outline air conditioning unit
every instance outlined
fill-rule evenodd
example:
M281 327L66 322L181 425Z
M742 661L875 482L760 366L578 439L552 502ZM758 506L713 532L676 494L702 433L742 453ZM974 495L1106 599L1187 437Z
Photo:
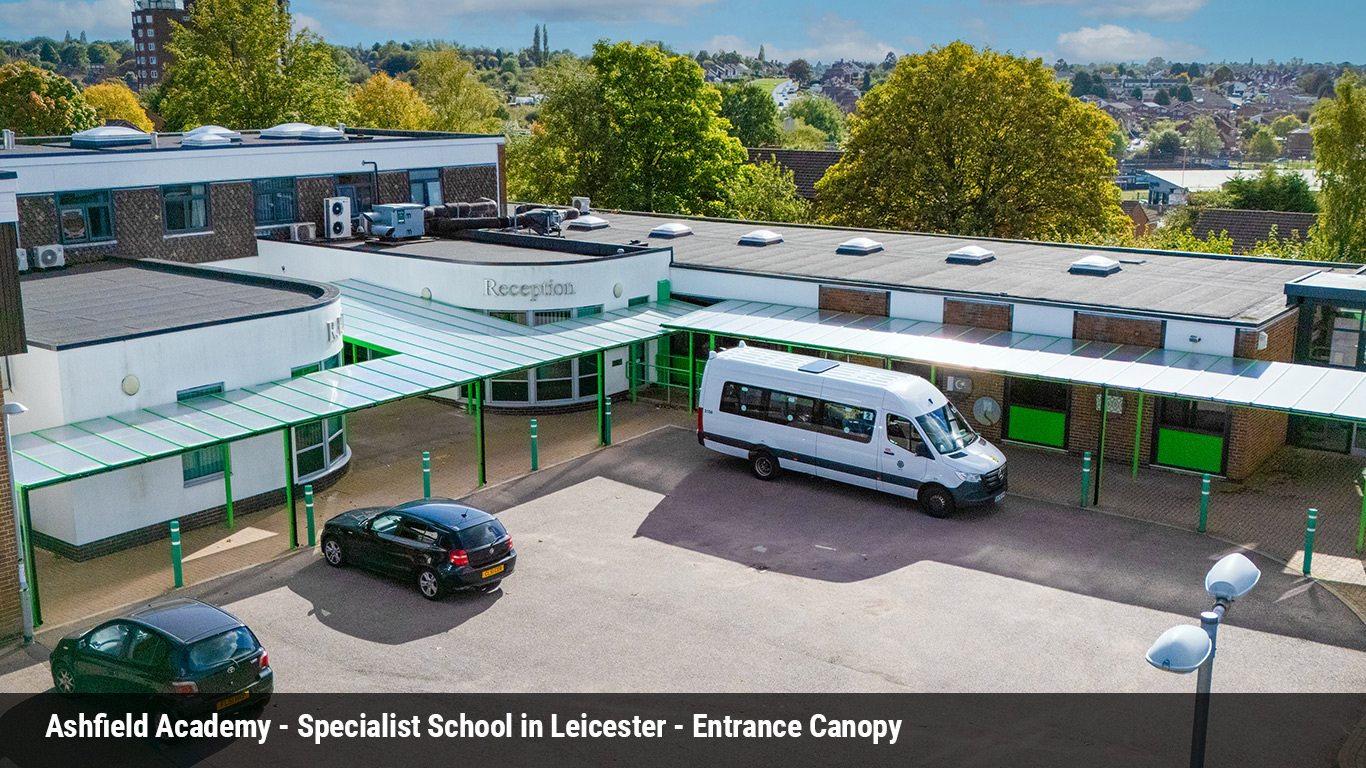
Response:
M590 198L588 197L572 197L572 208L578 211L580 215L586 215L591 213Z
M326 234L328 239L343 239L352 237L352 224L351 201L349 197L329 197L324 200L326 211Z
M303 222L301 223L295 223L290 225L290 240L294 242L306 242L316 239L316 225L312 222Z
M29 268L29 263L27 255L27 250L23 248L16 248L16 254L19 272L26 272Z
M38 247L34 258L35 266L42 269L48 269L61 267L65 267L65 260L64 247L59 244L52 244Z

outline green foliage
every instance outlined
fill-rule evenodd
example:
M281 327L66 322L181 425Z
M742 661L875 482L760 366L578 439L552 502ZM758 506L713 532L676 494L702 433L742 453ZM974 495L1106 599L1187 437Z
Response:
M430 106L434 116L432 124L434 129L454 132L495 133L502 131L501 121L494 115L500 106L499 100L476 76L472 65L453 47L437 50L424 50L418 54L419 64L415 79L417 90ZM505 61L516 61L510 58Z
M1162 250L1231 255L1233 251L1233 242L1226 232L1216 234L1212 232L1203 240L1197 237L1187 228L1165 224L1155 230L1135 240L1135 246L1140 248Z
M669 56L654 46L598 43L588 64L569 62L550 67L543 78L546 100L530 137L513 141L509 148L510 186L517 199L564 203L573 195L589 195L606 207L703 215L724 215L732 208L729 201L746 156L738 140L726 134L726 123L720 116L721 94L704 82L701 69L691 58Z
M1215 84L1221 84L1225 82L1230 82L1234 80L1234 75L1232 69L1225 64L1214 71L1212 78Z
M1315 213L1319 211L1318 203L1303 176L1297 173L1280 173L1272 166L1267 166L1260 175L1253 177L1236 176L1225 185L1225 190L1230 196L1230 207L1240 209Z
M1312 123L1316 167L1320 181L1320 197L1323 214L1313 236L1315 245L1328 259L1357 262L1366 261L1366 106L1361 79L1349 72L1337 81L1334 99L1315 107Z
M1188 84L1183 84L1176 90L1176 98L1182 102L1193 102L1194 96L1192 91Z
M780 144L781 136L778 121L778 110L770 92L751 83L740 85L722 84L720 88L721 98L720 115L730 122L729 134L739 139L744 147L772 147Z
M826 146L826 140L825 133L819 129L808 125L803 120L795 120L793 129L783 131L781 139L781 147L785 149L804 150L823 150Z
M1141 87L1136 86L1131 90L1130 95L1133 100L1139 101L1143 101L1143 92Z
M1170 158L1180 154L1182 150L1183 140L1174 123L1170 121L1158 121L1150 126L1145 138L1149 153L1153 157Z
M382 72L377 72L361 84L353 86L352 98L353 106L353 118L357 126L382 129L425 130L431 128L434 118L432 110L412 86L402 80L395 80Z
M838 142L843 139L845 128L845 115L835 102L827 97L806 94L793 101L784 111L783 116L801 120L810 126L822 131L829 142Z
M1246 151L1251 160L1266 161L1274 159L1280 155L1280 147L1276 140L1274 133L1267 127L1262 127L1255 132L1246 144Z
M1155 93L1153 102L1162 106L1170 105L1171 101L1170 95L1166 89L1160 89Z
M1292 131L1302 127L1302 123L1299 118L1294 115L1287 114L1278 118L1271 123L1270 127L1272 131L1277 137L1284 138Z
M794 59L788 66L785 71L789 78L793 79L800 85L804 85L810 82L813 78L812 70L808 62L803 59Z
M90 63L96 65L107 66L117 63L119 55L108 42L98 41L87 46L87 57Z
M60 53L60 61L63 67L75 73L84 74L89 70L90 61L87 46L77 43L69 43L63 47Z
M1126 159L1128 155L1129 137L1118 125L1114 125L1109 132L1108 137L1110 142L1109 155L1117 162Z
M731 184L728 196L730 208L729 215L736 218L760 221L779 222L803 222L809 220L810 210L809 202L797 196L793 172L784 168L775 161L744 165L739 170Z
M1223 148L1224 144L1214 120L1211 116L1202 114L1197 116L1192 122L1186 136L1186 144L1197 157L1208 157L1216 154Z
M124 84L118 81L108 81L88 87L82 94L86 101L95 111L101 121L111 119L123 120L132 124L141 130L149 132L153 130L153 124L147 116L136 95Z
M0 126L8 128L23 136L41 136L64 135L94 127L100 124L95 111L86 101L70 80L24 62L12 62L0 68Z
M1119 207L1118 192L1111 182L1116 164L1110 156L1112 121L1097 108L1072 98L1042 63L957 43L902 58L888 81L865 97L850 121L844 156L818 184L822 210L832 224L1011 238L1059 239L1112 233L1133 226Z
M165 94L159 109L169 129L180 130L206 124L217 124L237 128L262 128L285 122L304 122L327 125L346 120L349 112L348 87L332 56L331 47L307 29L294 32L288 6L271 0L200 0L193 5L189 27L175 25L171 43L167 46L174 58L165 81Z

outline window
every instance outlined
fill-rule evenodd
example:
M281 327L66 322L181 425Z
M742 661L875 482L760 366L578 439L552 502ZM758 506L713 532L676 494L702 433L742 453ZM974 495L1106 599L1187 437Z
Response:
M1314 307L1311 319L1306 357L1308 362L1335 367L1361 368L1361 341L1363 317L1366 313L1359 309L1320 304Z
M458 537L462 547L468 550L478 550L496 543L508 537L506 530L497 519L458 531Z
M154 70L150 73L150 77L153 79L158 79L159 75L159 72Z
M886 431L889 442L907 451L918 452L921 442L918 433L908 419L889 413L886 417Z
M113 239L112 210L109 191L79 192L63 193L57 194L57 203L62 244L74 244L103 241Z
M578 373L579 397L586 397L598 394L598 360L597 355L586 355L578 358Z
M978 437L952 403L946 403L943 407L935 411L916 417L917 424L939 453L946 454L961 450L976 441Z
M649 296L638 296L640 297L635 297L628 300L628 307L633 307L647 304L649 300Z
M575 316L580 318L601 315L603 310L603 305L599 304L576 308L575 312Z
M529 391L528 374L527 370L522 370L491 379L491 399L497 401L508 401L525 402L529 400Z
M203 672L233 661L241 661L256 652L259 646L251 632L245 627L238 627L191 644L188 648L189 665L192 671Z
M131 646L130 659L131 663L145 668L157 670L170 666L171 656L170 644L162 637L156 633L140 627L133 627L131 633Z
M149 64L152 65L156 65L157 63L157 57L153 56L149 58Z
M156 51L155 42L147 42L147 51ZM156 63L154 58L152 63Z
M1159 420L1161 426L1186 431L1221 436L1225 435L1229 410L1227 406L1215 403L1168 398L1163 398Z
M876 417L875 411L859 407L727 381L723 388L720 411L822 433L837 437L865 443L870 443Z
M337 195L347 197L351 199L352 216L357 216L361 213L370 211L374 200L373 180L370 174L344 174L336 177L336 183Z
M337 415L318 421L300 425L294 428L296 473L302 479L322 472L333 466L346 455L344 415Z
M136 50L141 51L145 50L144 49L144 44L142 43L137 43L136 46Z
M409 171L410 196L411 202L425 206L432 206L441 205L443 201L441 192L440 175L439 169L423 169Z
M207 230L209 223L209 205L208 186L203 184L163 186L164 221L166 231L174 233L200 231Z
M537 326L567 320L572 317L572 310L564 309L566 310L549 310L535 311L533 314L533 325Z
M488 316L521 325L527 325L527 313L518 311L489 311Z
M393 534L397 529L401 520L401 516L395 513L387 513L376 517L372 522L370 526L371 531L378 535L382 535Z
M146 63L145 57L138 57L137 61L139 65L145 65Z
M255 221L258 226L290 223L296 221L296 194L295 179L291 177L283 178L258 179L253 182Z
M569 399L573 398L573 364L570 359L540 366L536 370L536 397L537 401Z
M223 446L212 446L182 454L182 467L183 481L187 487L216 477L223 474L224 470L223 452L227 449ZM177 401L182 402L223 392L223 382L179 391L177 395Z
M875 413L870 410L828 401L822 402L823 417L820 422L820 430L826 434L863 443L870 442L874 426Z
M141 27L137 29L137 33L138 37L143 37L145 32L145 30Z
M397 537L406 541L429 547L437 545L440 537L437 531L425 523L404 517L399 526Z
M93 652L103 655L116 658L122 657L126 644L129 626L123 623L113 623L92 632L87 639L87 647Z

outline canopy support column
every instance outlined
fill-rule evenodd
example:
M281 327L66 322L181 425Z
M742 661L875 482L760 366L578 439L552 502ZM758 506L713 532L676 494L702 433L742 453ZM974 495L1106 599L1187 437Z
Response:
M32 526L30 508L30 493L28 487L20 486L18 495L20 507L16 512L22 523L22 540L18 542L24 553L24 561L23 566L27 584L27 595L21 595L21 599L27 599L29 605L22 607L31 613L33 627L41 626L43 622L32 536L31 537ZM26 636L25 641L32 640Z
M475 442L477 465L477 488L486 485L487 476L484 407L485 380L481 379L472 386L471 390L474 394L472 400L475 418Z
M688 408L690 412L696 409L696 387L695 378L696 366L694 356L694 333L688 330L687 339L687 351L686 358L688 369L687 373L688 391Z
M1137 479L1140 460L1141 440L1143 429L1143 393L1140 391L1137 398L1136 421L1135 427L1134 450L1132 470L1132 478Z
M605 351L599 350L596 356L597 362L597 422L599 438L599 445L606 445L605 413L606 409L605 400Z
M1108 409L1108 386L1102 384L1100 396L1100 426L1098 438L1098 446L1094 476L1094 491L1093 504L1099 507L1101 496L1102 468L1103 468Z
M223 443L222 448L222 455L224 471L224 485L226 512L226 524L230 530L234 528L234 518L232 484L231 443Z
M298 535L295 504L294 499L295 472L294 467L294 450L293 427L286 427L283 431L284 439L286 480L285 485L285 503L289 520L290 546L291 550L298 548Z

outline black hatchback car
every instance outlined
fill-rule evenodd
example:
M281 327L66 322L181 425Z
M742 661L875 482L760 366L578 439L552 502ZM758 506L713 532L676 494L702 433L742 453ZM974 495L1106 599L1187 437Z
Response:
M515 569L516 555L511 538L498 519L482 511L445 499L424 499L389 508L381 507L356 509L334 517L324 526L321 542L323 556L330 565L338 567L350 563L411 578L424 598L435 600L454 590L493 591Z
M60 694L101 693L164 694L177 712L188 716L264 705L273 693L273 674L266 651L246 625L224 610L189 598L160 601L127 615L109 620L87 631L68 634L53 648L50 658L54 686Z

